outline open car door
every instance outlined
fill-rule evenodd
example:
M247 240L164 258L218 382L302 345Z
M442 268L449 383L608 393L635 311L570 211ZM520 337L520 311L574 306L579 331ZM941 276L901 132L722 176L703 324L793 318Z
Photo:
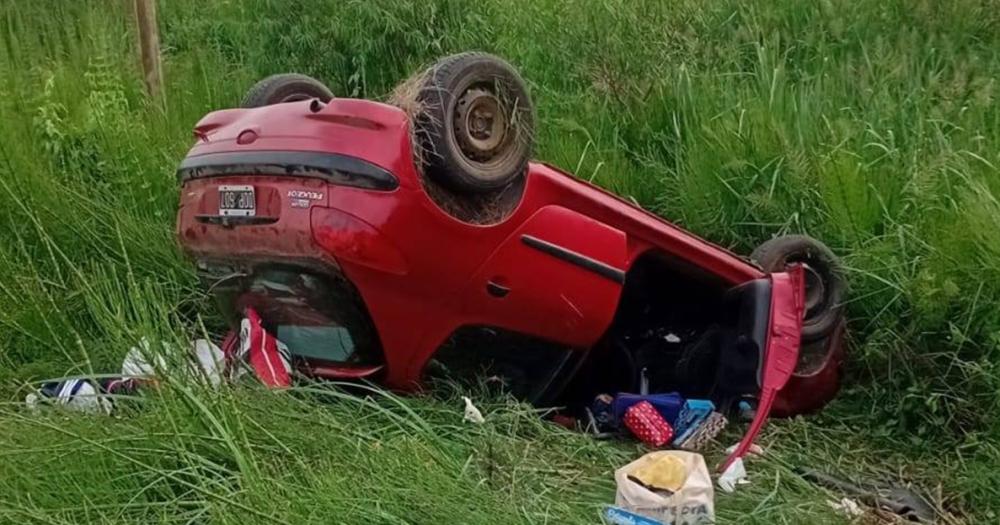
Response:
M804 307L804 277L802 267L796 264L785 272L773 273L763 279L748 282L730 291L737 317L733 343L725 346L731 349L732 356L723 355L723 366L739 366L749 359L759 360L756 384L759 389L759 402L753 421L735 451L724 461L719 470L724 471L737 459L745 455L768 418L777 394L787 383L795 370L798 358Z

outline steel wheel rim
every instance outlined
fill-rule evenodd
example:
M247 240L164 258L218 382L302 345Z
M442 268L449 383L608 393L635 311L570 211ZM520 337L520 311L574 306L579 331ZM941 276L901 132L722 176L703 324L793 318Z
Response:
M491 162L502 156L504 147L507 145L508 127L507 117L499 100L493 93L481 88L471 88L463 93L456 104L454 134L461 151L472 161L483 163Z

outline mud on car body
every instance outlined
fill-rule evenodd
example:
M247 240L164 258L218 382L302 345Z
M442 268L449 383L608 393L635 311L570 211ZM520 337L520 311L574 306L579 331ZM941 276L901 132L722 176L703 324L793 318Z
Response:
M642 381L652 389L714 399L721 406L774 389L776 410L788 414L818 409L836 393L842 349L844 284L836 258L819 242L804 236L781 237L764 243L749 260L706 241L599 188L544 163L530 161L534 114L526 86L512 66L490 54L466 53L445 58L404 84L393 104L333 97L321 82L299 75L272 76L251 89L241 108L210 112L195 127L196 142L177 170L183 187L176 234L225 313L235 319L243 307L254 306L270 330L290 347L303 373L330 378L370 378L400 391L413 391L436 375L463 378L485 373L517 396L540 404L585 402L597 392L635 391Z

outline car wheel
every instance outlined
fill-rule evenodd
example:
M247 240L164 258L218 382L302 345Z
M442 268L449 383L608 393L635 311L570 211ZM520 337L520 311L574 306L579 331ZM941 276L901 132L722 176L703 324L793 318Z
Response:
M333 93L321 82L311 77L299 74L285 73L270 76L256 83L247 93L242 102L241 107L246 108L253 108L288 102L294 102L316 98L323 102L327 102L333 98Z
M420 82L413 125L418 147L424 150L418 154L426 174L436 182L461 193L484 193L505 187L524 174L532 150L533 107L524 82L512 66L498 57L482 53L463 53L442 58L424 74Z
M802 264L805 275L805 312L803 320L802 335L803 341L816 341L829 335L835 328L840 320L847 287L839 261L830 249L820 242L810 237L802 235L788 235L769 240L760 245L750 257L766 272L784 271L790 264L797 263Z

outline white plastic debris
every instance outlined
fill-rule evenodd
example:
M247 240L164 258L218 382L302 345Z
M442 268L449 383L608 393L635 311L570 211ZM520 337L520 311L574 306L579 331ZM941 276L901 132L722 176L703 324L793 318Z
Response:
M760 457L765 454L764 448L754 442L747 451L747 455ZM741 443L737 443L725 449L726 455L734 453L740 444Z
M200 374L207 380L209 385L213 387L217 387L221 384L225 367L225 357L223 351L216 345L205 339L198 339L192 343L194 355L200 370Z
M171 347L163 342L162 352L154 352L148 340L144 337L138 345L130 348L123 361L121 374L124 379L150 379L169 369L163 353L169 352ZM223 351L215 344L205 339L197 339L191 343L191 360L188 370L193 376L204 379L210 386L217 387L222 383L225 366L225 357Z
M166 363L162 354L153 352L149 342L144 336L137 346L130 348L125 357L122 364L121 375L125 378L143 379L155 377L157 370L162 371L166 369Z
M463 396L463 399L465 403L464 421L479 424L485 423L485 419L479 409L473 404L471 398Z
M858 517L864 514L864 512L858 503L854 500L844 497L839 502L831 500L827 500L827 504L833 509L849 517Z
M25 398L25 404L33 414L37 414L39 408L40 400L39 396L35 393L29 393Z
M720 489L727 493L731 493L735 492L737 485L748 484L747 473L742 458L736 458L718 479L717 483Z
M681 342L681 338L675 334L673 333L668 333L664 338L665 341L672 344L680 343Z

